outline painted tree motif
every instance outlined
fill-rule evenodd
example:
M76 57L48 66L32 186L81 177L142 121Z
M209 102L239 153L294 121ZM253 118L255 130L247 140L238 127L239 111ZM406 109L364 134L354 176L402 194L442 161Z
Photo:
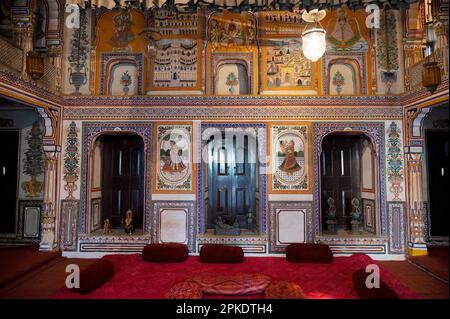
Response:
M234 86L237 86L239 82L234 72L230 72L227 77L227 79L226 83L229 87L229 90L230 94L234 94Z
M76 184L75 184L78 179L79 167L79 157L78 148L79 144L78 137L78 132L79 130L76 126L76 122L72 121L67 130L67 138L65 151L64 164L64 179L67 184L63 187L68 193L67 199L74 199L73 193L77 188Z
M24 162L23 173L30 176L32 180L22 183L22 189L27 193L27 197L33 198L38 196L42 191L43 183L36 180L37 176L43 174L44 170L44 155L42 138L43 134L43 131L38 121L33 123L31 130L26 138L28 148L25 154Z

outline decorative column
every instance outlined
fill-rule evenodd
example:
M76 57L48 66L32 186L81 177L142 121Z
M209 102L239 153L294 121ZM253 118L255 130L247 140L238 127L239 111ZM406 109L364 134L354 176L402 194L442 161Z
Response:
M57 218L56 214L57 210L57 169L60 158L60 146L56 145L44 145L44 149L46 157L45 162L45 174L43 206L43 212L41 218L41 235L40 250L51 250L57 247L56 227L57 223Z
M33 23L29 22L20 21L15 23L14 26L13 36L17 46L23 50L23 54L22 58L23 62L22 75L23 79L28 80L30 79L26 71L26 59L27 53L33 50Z
M427 255L427 249L425 237L426 232L425 217L423 198L423 182L422 169L423 161L422 163L423 146L408 146L405 151L407 159L408 179L408 195L409 229L408 252L409 256L414 256Z
M50 61L55 68L56 69L55 80L54 78L55 83L53 83L54 86L57 92L61 92L62 82L62 47L63 46L60 45L56 46L52 46L48 48L47 55L50 59Z

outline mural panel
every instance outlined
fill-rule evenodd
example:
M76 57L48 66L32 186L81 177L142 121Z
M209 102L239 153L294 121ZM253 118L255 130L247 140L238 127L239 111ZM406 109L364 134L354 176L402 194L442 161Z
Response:
M271 127L272 145L271 144L272 165L271 186L273 191L294 191L302 190L304 191L309 189L309 164L308 160L309 156L308 145L308 126L304 125L293 126L283 125L275 125Z
M157 155L157 162L155 166L157 179L156 184L156 190L192 190L192 150L191 145L192 129L192 125L157 125L157 148L155 151Z

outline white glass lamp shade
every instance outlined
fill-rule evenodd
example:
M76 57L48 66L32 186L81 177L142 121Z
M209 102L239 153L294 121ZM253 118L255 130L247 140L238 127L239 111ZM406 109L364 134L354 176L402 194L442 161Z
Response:
M302 43L303 53L306 58L314 62L321 58L325 52L326 48L326 30L319 28L312 28L302 33Z

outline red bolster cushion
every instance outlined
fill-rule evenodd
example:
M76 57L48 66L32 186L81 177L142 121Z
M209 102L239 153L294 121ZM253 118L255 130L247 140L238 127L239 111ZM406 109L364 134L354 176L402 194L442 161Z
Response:
M366 285L366 277L371 274L367 272L363 269L359 269L353 273L352 279L354 288L361 299L398 299L398 296L395 291L390 288L385 282L380 279L380 288L368 288Z
M183 244L177 243L163 243L161 244L149 244L144 247L142 255L144 261L152 262L167 263L183 262L188 258L189 250L187 246Z
M206 244L201 247L200 254L200 258L201 262L208 263L242 263L244 258L244 253L242 248L237 246L230 246L218 244Z
M333 255L330 249L327 245L323 244L305 243L294 243L287 246L286 251L286 258L289 262L300 263L331 263L333 260Z
M260 294L264 292L266 288L271 282L271 278L268 276L260 274L245 274L223 275L202 274L194 277L188 280L195 283L201 287L204 294L225 295L247 295Z
M93 291L101 286L108 281L114 276L115 270L113 263L109 260L102 258L91 265L85 269L80 271L80 287L71 289L72 292L82 294L87 294Z
M275 281L268 286L265 291L265 295L266 299L304 299L304 294L302 288L297 284L293 282L281 281Z

